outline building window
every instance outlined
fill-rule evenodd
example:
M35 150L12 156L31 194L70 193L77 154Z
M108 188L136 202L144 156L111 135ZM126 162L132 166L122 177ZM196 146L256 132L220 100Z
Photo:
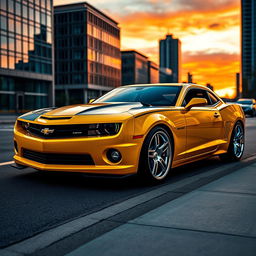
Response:
M17 16L21 16L21 4L17 2L16 3L16 9L15 7L16 14Z
M1 68L8 68L8 62L7 55L2 55L1 53Z

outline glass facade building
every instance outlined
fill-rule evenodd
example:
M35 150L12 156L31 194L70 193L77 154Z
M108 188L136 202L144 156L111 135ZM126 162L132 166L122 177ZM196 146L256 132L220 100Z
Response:
M256 0L241 0L242 20L242 50L242 63L241 68L242 92L242 96L251 98L252 97L256 98ZM239 92L240 95L240 89Z
M53 71L52 23L53 11L53 5L52 0L1 0L0 11L0 79L0 113L20 113L35 109L46 107L54 104Z
M165 39L160 40L159 44L160 60L160 82L163 83L174 82L172 83L180 82L181 80L181 43L179 39L175 39L172 35L166 35Z
M55 32L55 71L56 93L56 103L58 106L72 104L86 103L89 99L97 97L112 89L121 85L121 68L120 45L120 29L117 22L87 3L79 3L77 4L63 5L54 7Z
M122 51L122 85L137 84L144 84L148 83L148 58L144 55L136 51Z
M158 83L159 79L158 78L158 65L153 62L148 60L148 57L134 50L130 50L132 51L123 51L121 52L122 60L122 85L137 84Z
M151 61L148 61L148 83L153 83L151 84L159 83L159 68L157 64Z

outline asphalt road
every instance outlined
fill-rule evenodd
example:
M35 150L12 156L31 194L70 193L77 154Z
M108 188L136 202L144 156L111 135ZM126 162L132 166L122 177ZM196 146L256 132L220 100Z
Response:
M117 180L88 178L75 174L59 174L49 173L49 175L42 174L30 168L22 170L17 170L7 165L5 166L0 166L0 191L1 195L0 208L0 247L4 247L65 222L98 210L155 188L151 186L143 186L134 179ZM189 176L196 175L213 168L224 165L218 158L214 158L202 161L174 169L172 175L168 178L167 183L171 183ZM12 126L0 126L0 163L12 160ZM246 131L246 145L244 159L256 153L256 118L247 118Z

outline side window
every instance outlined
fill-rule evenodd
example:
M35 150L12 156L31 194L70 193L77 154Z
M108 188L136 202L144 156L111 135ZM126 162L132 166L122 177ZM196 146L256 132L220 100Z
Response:
M207 93L208 92L202 89L190 89L187 93L182 104L182 106L186 106L190 101L193 98L205 98L207 101L207 105L211 105L211 102L209 97Z
M207 93L209 98L211 102L210 106L211 105L215 105L218 101L219 103L219 99L215 97L212 93L208 92Z

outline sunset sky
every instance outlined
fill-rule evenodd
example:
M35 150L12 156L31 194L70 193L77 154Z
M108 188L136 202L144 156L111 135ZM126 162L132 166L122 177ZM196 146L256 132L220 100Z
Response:
M221 96L233 96L235 89L235 73L240 71L240 0L88 0L87 2L99 9L105 12L118 22L121 29L121 49L135 49L145 54L154 61L158 63L158 42L168 32L181 40L182 44L182 80L187 81L187 72L192 72L194 82L203 84L210 83L214 86L215 91ZM54 5L80 2L76 0L54 0Z

